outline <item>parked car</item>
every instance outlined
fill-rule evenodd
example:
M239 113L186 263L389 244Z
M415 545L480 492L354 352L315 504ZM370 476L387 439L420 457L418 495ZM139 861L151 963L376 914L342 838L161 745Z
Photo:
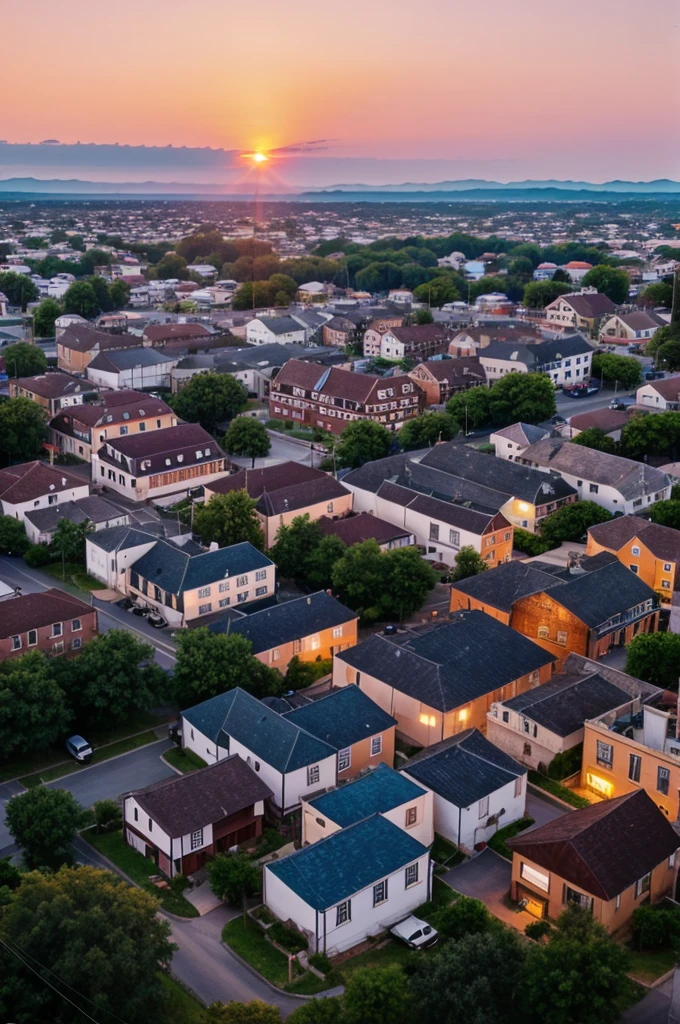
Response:
M430 924L410 914L408 917L394 925L389 932L412 949L419 950L429 948L438 942L438 932Z
M163 617L156 613L150 613L147 618L148 624L154 628L160 629L167 627L168 623Z
M130 609L132 613L137 616L144 617L148 616L152 610L150 608L145 606L141 606L133 604L132 608Z
M635 396L630 396L632 397L613 398L609 405L610 410L624 411L634 405L636 401Z
M132 611L134 604L130 598L126 597L116 602L116 605L122 609L128 611Z
M652 381L652 380L663 379L665 375L664 371L653 370L645 372L644 376L645 380Z
M75 733L65 741L65 746L68 753L79 763L88 763L91 759L93 755L93 747L81 736Z

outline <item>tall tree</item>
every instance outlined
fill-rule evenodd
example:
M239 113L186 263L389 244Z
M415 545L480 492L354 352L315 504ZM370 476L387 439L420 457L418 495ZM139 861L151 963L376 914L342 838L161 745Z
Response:
M239 686L258 697L279 693L281 686L281 675L252 656L252 643L240 634L213 633L202 627L179 634L177 641L177 659L173 676L173 683L176 699L183 709Z
M27 461L37 458L47 437L47 418L44 410L30 399L23 397L16 397L0 403L0 449L6 452L12 460Z
M50 338L55 336L55 321L61 314L63 310L61 304L56 300L52 298L46 298L40 304L33 314L33 329L35 338Z
M187 259L175 252L168 252L156 264L154 268L156 279L161 280L173 279L182 280L188 279L189 275L187 268Z
M39 346L25 342L20 342L6 347L2 353L8 375L12 377L27 377L45 373L47 366L47 359L44 352Z
M261 890L261 871L246 853L228 854L217 854L209 863L208 870L211 890L219 899L225 900L235 906L241 906L245 922L248 898Z
M71 858L71 844L83 817L82 809L69 791L38 786L14 797L6 804L6 823L10 834L23 851L26 862L33 867L51 866L56 867Z
M666 633L640 634L633 638L627 650L626 673L665 689L676 690L680 673L680 634Z
M428 593L437 582L438 574L420 555L416 548L402 548L382 553L377 542L372 539L349 547L343 556L334 565L332 575L333 587L344 603L368 620L384 618L405 618L420 607Z
M41 652L34 651L0 663L0 758L8 759L22 751L43 751L63 736L72 717L64 694L54 677L51 663Z
M628 301L630 286L630 278L625 270L601 264L588 271L582 280L582 287L595 287L599 292L608 296L612 301L618 305Z
M338 560L345 554L346 546L338 536L332 534L322 537L317 547L306 557L304 564L304 578L308 584L316 589L328 589L332 587L333 569Z
M457 582L475 575L487 570L489 567L488 563L478 554L472 546L463 546L455 557L455 565L451 575L451 582Z
M222 373L205 373L195 375L171 400L171 405L179 417L190 422L198 422L209 432L214 433L217 425L232 418L247 407L247 392L243 384L230 374Z
M674 499L656 502L649 510L650 519L657 524L668 527L673 529L680 530L680 500Z
M343 1024L343 1008L342 999L338 997L326 997L321 999L312 999L298 1007L287 1019L288 1024Z
M77 281L70 285L63 298L63 303L65 312L79 315L86 319L91 319L97 316L101 311L101 307L94 289L91 283L87 281Z
M485 387L479 386L453 395L447 404L446 411L449 416L463 433L468 432L488 425L490 421L490 390Z
M377 460L388 456L392 447L393 435L381 424L368 420L358 420L351 423L344 429L336 446L336 456L340 464L345 467L356 468L367 462Z
M410 420L403 425L398 434L399 447L405 451L428 447L442 441L452 440L458 432L458 425L455 419L446 413L429 412Z
M216 542L221 548L247 541L261 551L264 544L263 533L255 509L257 502L249 497L247 490L230 491L224 495L214 494L207 503L195 506L193 529L205 544Z
M0 273L0 290L7 298L10 305L19 307L25 312L28 303L35 301L39 298L38 288L29 276L12 272Z
M625 390L635 388L641 383L642 377L641 363L633 357L629 357L608 353L597 353L593 356L591 371L592 377L600 379L610 385L616 382L620 388Z
M276 564L279 577L288 579L303 578L307 560L320 545L323 535L318 522L310 520L309 513L294 518L290 525L283 525L279 528L274 546L269 550L269 555Z
M26 535L23 522L11 516L4 515L0 517L0 553L6 554L23 555L29 546L29 541Z
M400 966L395 963L386 966L361 968L353 973L346 985L343 1000L343 1018L346 1024L393 1024L404 1019L408 1020L411 1008L411 999L406 976Z
M384 560L385 584L384 591L379 604L383 615L401 621L420 608L428 594L438 581L439 575L426 560L422 558L416 547L404 547L381 553Z
M519 421L534 424L548 419L556 412L554 385L547 375L539 373L510 373L493 384L489 392L489 404L492 423L503 425Z
M607 434L602 429L595 427L591 427L582 431L575 437L571 439L573 443L599 451L612 454L616 454L618 447L616 442Z
M51 546L52 551L62 560L62 579L65 579L67 562L78 562L84 564L86 553L86 541L88 534L92 532L93 527L89 520L85 520L81 523L76 523L66 519L60 519L54 531Z
M130 287L123 279L117 279L110 284L109 291L111 309L120 310L129 304L130 296Z
M566 541L578 542L582 540L590 527L610 520L612 516L607 510L591 501L582 500L569 505L564 506L546 517L541 524L540 531L541 538L554 546Z
M573 285L552 280L548 281L541 281L531 282L527 284L524 290L523 303L526 308L535 309L543 309L561 295L569 293L573 290Z
M264 425L254 418L240 416L232 421L224 436L223 447L230 454L243 457L250 457L252 461L251 465L254 467L256 458L265 458L271 448L271 442Z

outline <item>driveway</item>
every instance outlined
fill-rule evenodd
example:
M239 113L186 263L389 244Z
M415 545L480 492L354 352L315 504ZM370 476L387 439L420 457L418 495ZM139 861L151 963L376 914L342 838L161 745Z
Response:
M535 820L536 826L545 824L569 812L570 809L553 802L548 798L540 795L529 788L527 789L526 813Z
M481 900L492 914L508 925L523 931L526 924L536 919L524 911L518 913L508 902L511 879L511 863L488 848L472 859L455 867L441 876L443 880L460 893Z

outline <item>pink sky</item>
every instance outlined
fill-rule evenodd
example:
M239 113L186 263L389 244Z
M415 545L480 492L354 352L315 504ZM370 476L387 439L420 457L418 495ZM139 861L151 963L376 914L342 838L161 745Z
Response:
M103 5L86 0L35 0L7 5L3 20L3 80L13 85L11 102L3 103L0 135L9 142L75 141L245 149L277 147L309 139L332 139L317 166L319 183L354 180L365 164L338 160L336 175L327 158L377 158L360 179L374 181L479 176L513 179L546 177L590 179L680 177L678 55L680 17L676 0L651 0L642 7L627 0L581 0L551 5L539 0L486 0L485 4L424 0L416 5L398 0L351 0L331 5L312 0L288 4L273 0L238 5L218 0L204 0L199 4L123 0ZM291 178L309 177L315 167L307 157L298 172L291 166ZM0 178L16 171L0 166Z

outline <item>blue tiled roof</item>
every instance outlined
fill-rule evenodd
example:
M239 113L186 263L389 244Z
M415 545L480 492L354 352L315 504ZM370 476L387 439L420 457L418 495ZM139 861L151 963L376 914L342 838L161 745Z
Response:
M352 896L411 863L428 852L427 848L378 813L286 857L268 864L265 868L277 877L306 903L317 910L322 911Z
M337 690L315 701L286 713L286 719L339 750L395 726L398 722L355 685L351 685Z
M354 781L329 792L309 802L311 807L322 816L326 817L343 829L376 813L385 813L410 801L417 800L426 791L402 774L381 762L374 770Z
M131 568L140 576L167 592L178 594L256 570L266 568L274 563L247 541L216 550L193 555L164 540L159 540L153 548L134 563Z
M357 618L356 613L350 610L324 590L313 594L277 604L257 612L252 613L241 619L227 623L224 619L214 622L208 627L211 632L223 632L238 633L250 640L253 646L253 654L257 654L324 630L352 622Z

